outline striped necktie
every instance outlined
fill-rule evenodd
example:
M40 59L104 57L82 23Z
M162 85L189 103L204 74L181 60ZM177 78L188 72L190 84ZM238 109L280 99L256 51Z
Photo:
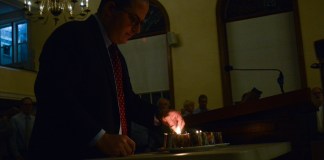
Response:
M125 112L125 101L123 89L122 72L122 68L119 56L119 51L116 45L112 44L109 48L109 51L110 53L113 66L114 75L115 79L117 93L117 97L120 115L121 126L122 132L123 135L127 135L127 124Z

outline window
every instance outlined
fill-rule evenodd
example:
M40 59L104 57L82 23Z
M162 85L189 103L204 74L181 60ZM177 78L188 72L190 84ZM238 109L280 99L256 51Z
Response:
M272 68L281 70L285 77L285 84L284 89L289 92L298 89L307 87L306 81L305 68L304 59L298 13L298 0L219 0L217 6L217 27L219 35L219 49L221 66L224 68L232 65L237 69L259 69ZM280 85L276 84L277 73L259 72L229 72L223 68L222 74L223 98L224 106L231 106L237 102L241 101L242 95L255 87L263 91L263 98L281 93Z
M0 28L0 32L1 54L0 59L1 65L6 65L11 63L12 59L12 26L5 26Z
M32 61L30 54L29 56L28 47L28 24L26 20L20 20L18 21L8 22L8 23L0 25L0 63L1 66L8 66L8 67L24 69L29 70L33 70L33 63L29 63Z
M157 0L150 1L150 7L149 12L142 25L141 26L141 33L133 37L128 43L119 45L119 47L126 59L129 71L131 81L134 92L140 96L144 100L155 105L160 97L169 99L173 104L173 85L171 69L172 70L171 58L170 54L171 50L168 48L167 39L167 33L169 30L169 20L166 12L164 8Z

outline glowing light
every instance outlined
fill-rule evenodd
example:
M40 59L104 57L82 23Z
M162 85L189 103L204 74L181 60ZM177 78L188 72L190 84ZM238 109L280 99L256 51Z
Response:
M55 24L57 23L59 19L63 16L66 21L68 17L69 19L70 20L79 19L77 20L82 20L86 18L88 13L90 13L89 4L89 0L80 0L82 1L76 0L23 0L24 4L24 8L25 14L26 14L28 19L37 21L40 20L45 24L47 21L49 17L53 17ZM79 13L75 12L77 11L77 6L75 9L74 6L78 3L80 3L80 11Z
M177 134L181 134L181 128L178 126L177 126L175 131Z
M175 156L184 156L190 154L188 153L177 153L179 154L175 154Z

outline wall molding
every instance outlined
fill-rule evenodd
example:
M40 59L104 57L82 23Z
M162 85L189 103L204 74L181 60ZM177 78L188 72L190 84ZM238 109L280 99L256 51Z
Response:
M34 101L35 103L36 99L35 95L24 94L16 93L8 92L4 91L0 91L0 99L6 99L15 100L19 100L25 97L28 97L32 98L33 102Z

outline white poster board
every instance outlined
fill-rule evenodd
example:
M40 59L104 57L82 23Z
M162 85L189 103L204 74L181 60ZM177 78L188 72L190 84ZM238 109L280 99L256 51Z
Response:
M295 90L301 88L301 81L299 73L298 58L294 26L294 20L293 13L289 12L272 15L231 22L226 25L227 32L230 64L235 68L247 69L278 69L282 71L284 76L284 89L286 92ZM240 101L243 94L249 91L254 87L262 91L262 97L266 97L274 95L281 94L281 91L277 80L279 73L275 71L230 71L233 97L234 102Z
M160 91L165 90L169 90L168 62L167 55L167 49L166 34L142 38L129 41L127 44L119 45L120 50L125 57L128 65L128 68L133 89L135 93L143 93Z

